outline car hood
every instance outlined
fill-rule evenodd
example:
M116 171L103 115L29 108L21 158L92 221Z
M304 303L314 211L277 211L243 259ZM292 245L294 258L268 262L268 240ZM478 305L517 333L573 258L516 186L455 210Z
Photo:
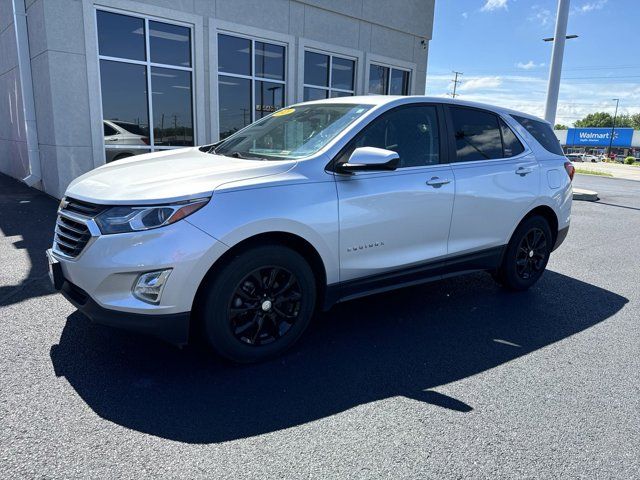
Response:
M268 161L239 159L206 153L196 148L173 150L140 155L113 162L95 169L75 179L68 187L65 195L76 199L99 204L150 204L191 199L209 195L222 185L231 182L242 181L286 172L295 165L296 161Z

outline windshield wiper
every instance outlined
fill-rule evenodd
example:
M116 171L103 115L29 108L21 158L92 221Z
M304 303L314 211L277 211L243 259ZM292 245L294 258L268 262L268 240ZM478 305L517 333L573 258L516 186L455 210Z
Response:
M266 160L266 159L262 157L246 155L241 153L237 151L235 151L228 154L222 154L229 157L242 159L259 160Z

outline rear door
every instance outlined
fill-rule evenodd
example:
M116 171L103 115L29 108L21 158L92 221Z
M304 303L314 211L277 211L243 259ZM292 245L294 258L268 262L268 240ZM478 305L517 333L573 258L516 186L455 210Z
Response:
M395 108L382 114L357 134L340 155L338 163L346 162L356 147L376 147L396 151L400 158L399 169L388 172L358 172L352 175L335 175L339 204L340 238L340 281L353 280L371 276L439 260L445 258L454 196L454 183L451 168L447 163L447 144L442 121L444 114L442 107L434 104L412 104Z
M514 132L503 118L493 112L481 109L457 106L448 106L448 120L451 133L452 168L456 184L456 195L452 218L449 241L449 256L453 257L476 252L497 252L499 247L507 243L513 230L527 212L539 194L540 168L534 156L523 141Z

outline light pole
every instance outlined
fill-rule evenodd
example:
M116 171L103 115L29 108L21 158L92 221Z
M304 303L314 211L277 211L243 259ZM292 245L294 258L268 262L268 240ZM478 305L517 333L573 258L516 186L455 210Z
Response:
M611 158L611 151L614 134L615 129L615 125L617 116L617 112L619 104L619 99L617 98L615 99L611 99L616 101L616 106L614 115L613 120L612 128L611 130L609 143L607 155L608 158Z
M546 103L545 110L545 118L549 123L554 124L556 115L562 65L568 19L570 0L558 0L558 6L556 22L555 34L552 39L545 39L545 41L553 41L553 46L549 77Z

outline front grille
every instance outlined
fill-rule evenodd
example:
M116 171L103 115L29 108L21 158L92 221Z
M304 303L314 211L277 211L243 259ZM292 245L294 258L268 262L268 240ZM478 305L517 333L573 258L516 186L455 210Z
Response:
M54 242L54 248L59 252L69 257L75 258L82 252L91 237L91 234L86 222L92 219L107 207L77 200L67 197L65 200L65 206L59 210L55 229Z

